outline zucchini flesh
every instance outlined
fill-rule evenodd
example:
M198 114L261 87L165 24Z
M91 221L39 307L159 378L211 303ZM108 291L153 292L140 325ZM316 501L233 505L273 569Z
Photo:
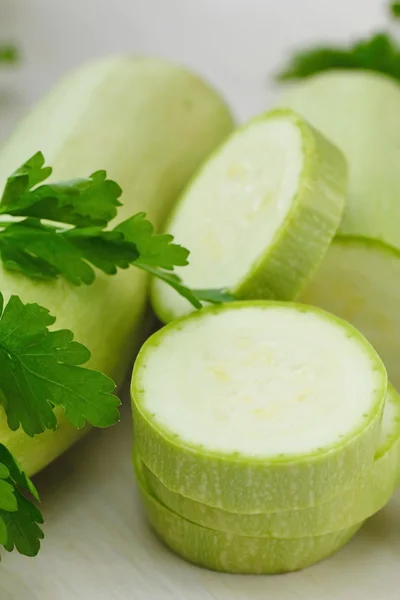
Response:
M337 496L337 490L354 487L354 473L363 478L372 466L379 435L387 383L385 369L375 351L358 332L346 323L318 309L285 303L253 301L209 308L169 325L152 336L142 348L135 365L132 381L132 393L135 437L139 453L147 467L172 491L211 506L238 513L256 513L313 506Z
M141 468L148 487L155 498L172 511L188 520L204 527L233 534L254 537L298 538L324 535L349 528L366 519L381 509L390 499L400 482L400 397L390 385L384 411L378 447L376 451L374 464L365 479L352 488L345 490L332 500L309 508L248 515L234 513L211 507L173 492L164 486L160 480L143 464Z
M159 228L177 196L200 163L209 153L233 128L229 111L215 92L198 78L184 69L160 60L122 56L104 59L84 66L68 76L29 113L0 151L0 184L29 157L40 149L53 169L53 180L88 176L96 170L106 169L109 177L117 181L124 190L119 218L126 218L139 211L147 212L154 225ZM76 287L61 279L52 283L39 283L5 271L0 267L1 290L7 301L10 294L18 294L24 302L36 302L48 308L57 318L56 327L72 329L76 339L90 349L92 356L89 366L102 371L121 384L141 338L146 306L147 277L138 269L132 268L112 277L99 273L93 285ZM20 430L12 433L8 428L4 412L0 412L0 439L16 455L27 474L32 475L50 462L83 434L66 422L62 412L58 411L60 432L47 432L38 438L31 439Z
M239 299L294 299L321 261L340 223L345 203L346 177L346 162L340 151L292 111L278 110L252 120L232 135L202 167L175 207L166 228L180 243L191 249L189 265L176 270L191 288L227 288ZM155 279L151 291L153 307L161 320L167 322L193 311L189 303L163 282Z
M397 389L400 390L400 321L399 317L400 295L400 252L395 248L381 242L354 236L338 236L330 248L321 266L301 296L301 301L321 307L347 320L363 333L380 355L388 372L389 378Z
M140 460L135 460L135 470L140 492L148 519L159 538L176 553L186 560L200 566L213 570L234 573L261 574L273 574L294 571L307 567L333 554L349 541L362 525L358 524L346 529L322 536L290 539L239 536L202 527L171 511L158 501L151 492L142 473Z

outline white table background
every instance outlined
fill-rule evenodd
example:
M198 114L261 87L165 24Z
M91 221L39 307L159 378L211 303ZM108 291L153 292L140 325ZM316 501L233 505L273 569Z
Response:
M35 560L13 554L4 556L0 568L0 600L188 600L399 600L400 594L400 494L378 515L371 519L354 540L333 558L300 573L271 577L229 576L205 571L186 564L159 544L147 526L138 500L130 462L131 434L129 407L126 403L121 424L107 431L95 432L40 475L36 481L42 497L46 536L41 553ZM11 0L0 0L0 41L13 40L21 47L24 60L19 69L0 71L0 138L7 133L22 113L67 70L92 57L123 51L138 54L160 55L188 65L202 74L224 93L240 120L266 109L275 91L270 81L271 75L294 47L313 41L346 40L385 25L385 2L380 0Z

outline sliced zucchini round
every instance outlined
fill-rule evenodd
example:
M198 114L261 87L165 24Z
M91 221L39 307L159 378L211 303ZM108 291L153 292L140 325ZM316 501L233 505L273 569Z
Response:
M195 564L209 569L223 572L255 574L273 574L294 571L307 567L331 555L348 542L361 526L361 524L323 536L292 539L265 538L238 536L202 527L185 519L168 509L156 499L147 485L141 470L141 460L135 460L135 469L140 492L148 519L159 538L170 548L181 557Z
M143 346L135 365L132 382L132 391L135 437L139 452L146 466L171 490L208 505L239 513L256 513L313 506L337 496L338 490L355 486L355 472L360 478L365 477L373 463L387 387L386 371L376 352L358 332L345 322L316 308L279 302L254 301L234 303L208 308L169 325L152 336Z
M252 537L268 537L291 538L323 535L348 528L368 518L385 506L400 483L400 397L390 385L385 406L379 443L372 469L366 478L354 487L344 491L332 500L309 508L248 515L234 513L211 507L171 491L142 463L142 470L146 483L155 497L168 508L186 519L204 527L237 535L244 535Z
M177 241L190 249L189 265L176 270L186 284L193 288L227 288L239 299L293 299L304 286L322 259L340 223L344 208L347 175L345 159L339 150L301 118L290 110L276 110L253 120L230 137L205 164L175 207L166 228ZM189 313L192 309L189 303L163 282L155 279L152 284L151 296L154 309L161 320L167 322Z
M372 239L350 236L337 236L331 246L321 266L301 296L301 301L321 307L350 322L364 334L380 355L387 369L389 378L395 387L400 391L400 318L399 314L400 300L400 252L395 248Z
M287 106L298 112L332 141L344 152L349 164L349 195L340 232L344 234L369 236L386 242L400 248L400 179L399 175L400 151L400 85L387 76L369 71L327 71L307 79L290 88L279 100L279 106Z

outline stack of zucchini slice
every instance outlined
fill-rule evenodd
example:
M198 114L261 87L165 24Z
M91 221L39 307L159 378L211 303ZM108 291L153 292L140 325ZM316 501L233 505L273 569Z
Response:
M145 343L136 362L132 382L132 400L135 436L133 459L141 496L149 519L158 536L179 555L192 562L214 570L245 573L279 573L301 569L327 557L344 545L369 517L386 505L400 481L400 400L373 345L351 324L318 308L292 302L305 294L322 270L345 213L347 166L342 152L292 109L279 109L255 119L232 135L205 163L176 205L166 229L191 250L190 265L179 273L191 288L227 288L238 300L196 312L162 282L153 281L152 300L157 315L168 324Z

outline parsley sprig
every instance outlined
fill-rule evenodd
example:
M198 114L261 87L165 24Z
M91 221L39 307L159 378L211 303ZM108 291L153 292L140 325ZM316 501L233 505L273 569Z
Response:
M90 357L89 349L74 340L70 330L48 330L55 320L44 307L34 304L25 304L16 296L12 296L4 308L3 298L0 293L0 402L4 407L9 428L14 431L20 427L30 436L41 433L47 429L57 429L57 420L53 408L61 405L68 420L79 429L87 422L98 427L107 427L119 421L119 398L112 394L115 387L114 382L103 374L82 366ZM35 556L39 550L43 533L40 527L44 520L35 503L39 497L33 484L4 445L0 443L0 544L8 551L16 550L27 556Z
M324 71L336 69L358 69L369 70L385 74L400 81L400 46L396 40L386 32L378 32L368 39L356 41L353 45L338 47L318 46L314 48L302 50L294 54L289 63L276 77L279 81L302 79ZM400 2L393 2L390 6L391 17L400 18Z
M182 295L196 308L201 308L204 297L202 291L195 292L186 287L177 275L172 273L176 266L188 265L188 250L173 242L173 237L167 234L157 234L144 213L139 213L124 221L112 229L108 228L110 221L116 216L122 191L118 184L108 179L105 171L97 171L86 179L77 179L54 183L44 183L52 173L51 167L46 166L42 153L38 152L8 178L0 202L0 257L6 270L18 272L33 279L50 280L62 276L74 285L91 284L96 276L96 268L109 275L133 265L149 272L165 281ZM224 290L206 290L207 302L218 302L229 297Z
M19 57L19 53L17 49L14 45L10 44L4 45L5 44L0 44L0 63L14 63L17 61Z
M36 489L31 481L21 469L11 454L4 445L0 443L0 543L8 552L14 549L27 556L35 556L40 548L40 541L44 536L40 526L43 522L43 517L34 502L40 500Z
M400 17L400 2L392 2L392 3L390 6L391 13L393 17L398 18Z
M62 277L72 285L91 285L100 270L110 276L133 265L165 281L197 308L201 308L203 302L215 303L233 300L226 290L190 290L174 272L174 267L188 264L189 251L176 243L170 234L157 234L144 213L138 213L114 227L109 227L120 205L121 188L113 181L108 179L105 171L97 171L88 177L53 183L46 182L53 171L46 163L39 151L8 178L0 202L0 259L5 269L34 280L50 281ZM0 292L0 403L3 407L11 430L21 429L31 437L58 426L54 407L61 407L70 423L80 429L87 423L97 427L108 427L118 421L120 400L113 394L116 385L106 375L84 367L90 357L90 351L74 339L73 331L54 329L55 319L46 308L37 304L24 304L18 296L12 295L6 304ZM38 553L43 533L40 528L43 518L36 504L39 499L36 489L4 445L0 444L0 544L10 551L15 548L21 553L31 557Z

